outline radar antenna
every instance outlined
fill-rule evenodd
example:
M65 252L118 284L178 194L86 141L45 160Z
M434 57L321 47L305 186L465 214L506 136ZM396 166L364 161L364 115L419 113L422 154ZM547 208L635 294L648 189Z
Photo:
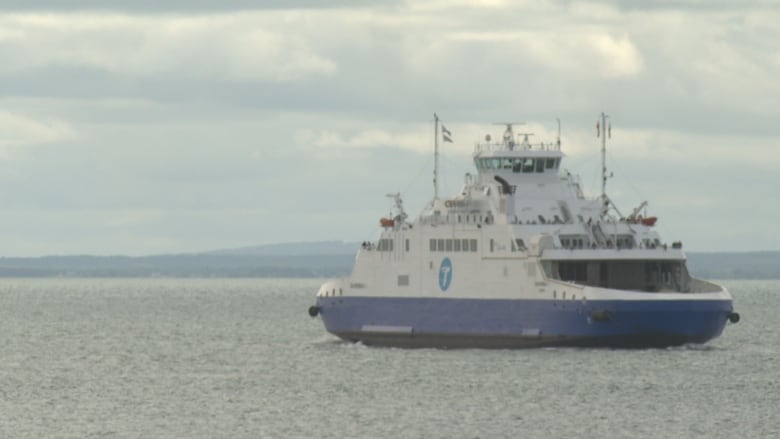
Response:
M529 139L529 136L533 136L535 134L528 132L522 132L524 133L519 133L517 134L518 136L522 135L523 139L522 146L526 148L530 148L531 146Z
M523 125L523 122L495 122L494 125L502 125L507 127L503 135L503 143L507 146L509 150L513 150L515 145L515 136L513 128L516 125Z

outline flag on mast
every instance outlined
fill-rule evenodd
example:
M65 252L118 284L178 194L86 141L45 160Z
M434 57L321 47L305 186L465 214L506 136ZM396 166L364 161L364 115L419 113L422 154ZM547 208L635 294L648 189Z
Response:
M451 132L442 124L441 128L442 130L442 137L444 142L448 142L451 143L453 142L451 138Z

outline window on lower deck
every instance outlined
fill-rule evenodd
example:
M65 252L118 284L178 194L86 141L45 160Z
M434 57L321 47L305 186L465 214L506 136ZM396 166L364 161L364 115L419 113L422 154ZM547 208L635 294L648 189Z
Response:
M568 281L584 282L588 280L587 263L583 262L559 262L559 275L561 280Z
M626 261L594 260L592 261L557 261L549 263L542 263L543 268L551 277L566 281L574 282L585 285L630 291L659 292L666 292L670 291L685 292L691 291L691 279L683 261Z

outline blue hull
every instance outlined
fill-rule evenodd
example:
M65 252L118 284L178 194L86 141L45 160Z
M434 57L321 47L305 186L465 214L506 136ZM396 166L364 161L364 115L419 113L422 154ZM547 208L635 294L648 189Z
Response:
M327 330L343 339L374 345L408 347L477 348L509 348L555 346L585 346L641 348L674 346L689 343L703 343L720 335L732 310L732 300L687 300L581 301L471 299L363 297L318 297L317 305Z

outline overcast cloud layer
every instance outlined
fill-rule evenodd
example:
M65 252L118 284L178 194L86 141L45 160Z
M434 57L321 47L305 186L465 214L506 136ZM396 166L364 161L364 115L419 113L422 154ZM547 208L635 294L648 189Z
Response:
M611 196L625 212L647 199L667 240L683 240L688 250L780 250L780 237L771 231L780 215L776 202L780 162L780 8L769 2L668 1L635 3L626 1L383 1L368 7L357 1L268 1L73 2L41 1L0 2L0 195L4 209L0 221L1 256L87 253L135 255L195 251L289 241L342 239L352 241L376 239L378 220L391 206L384 193L402 191L408 210L418 213L432 194L432 112L438 112L456 139L443 151L444 193L456 193L470 165L472 145L486 133L499 134L498 121L525 121L537 140L553 141L560 117L567 169L580 174L587 193L598 192L599 149L594 124L601 110L610 113L614 131L607 164L616 176L608 182Z

